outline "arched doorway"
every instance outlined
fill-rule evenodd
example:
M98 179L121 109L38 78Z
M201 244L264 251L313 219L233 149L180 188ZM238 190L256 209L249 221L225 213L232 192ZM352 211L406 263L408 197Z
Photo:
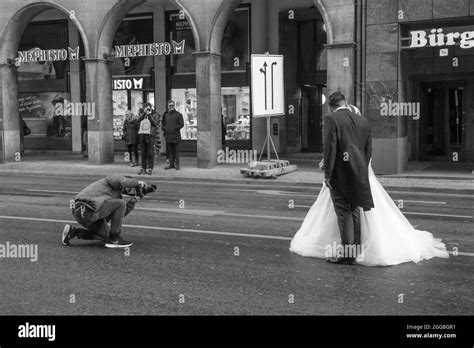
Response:
M55 88L61 84L61 92L71 92L71 85L67 81L80 86L80 75L72 77L71 73L79 72L79 65L73 68L68 59L64 59L63 54L69 55L68 47L52 47L30 40L22 43L22 38L36 18L48 11L53 11L62 23L63 34L72 28L76 30L76 42L71 45L78 48L82 42L82 54L87 56L87 39L81 24L73 15L74 11L57 4L51 2L26 5L16 11L1 34L2 40L0 61L2 90L0 105L2 109L1 153L0 162L22 161L22 135L20 129L20 116L27 116L36 122L30 128L41 144L47 138L47 124L54 113L53 96ZM74 129L69 121L68 129L70 140L70 150L72 150L72 144L73 130L79 142L77 146L81 147L81 126L79 120ZM64 37L55 41L71 44L69 37ZM76 98L80 101L80 95L70 96L69 101ZM79 54L76 49L72 54ZM45 83L39 79L49 80ZM47 30L54 31L50 26ZM23 61L19 62L20 54ZM60 148L60 143L55 145Z
M190 24L193 39L196 44L189 46L189 37L186 43L185 54L179 56L181 61L190 60L194 67L194 59L190 50L198 49L199 45L193 22L186 8L177 1L160 0L156 1L133 0L126 2L119 2L107 13L99 28L96 48L98 60L104 60L100 69L101 77L96 89L90 93L99 101L98 106L102 124L99 129L94 122L89 122L90 131L89 140L97 148L107 149L107 153L103 153L99 157L106 158L113 158L113 154L124 154L127 150L124 143L121 139L121 125L124 119L125 112L129 109L135 114L139 114L142 103L149 102L161 116L166 110L167 100L173 96L170 90L170 60L173 60L173 53L148 54L128 57L115 57L115 47L119 45L137 46L142 44L161 43L171 43L174 38L170 36L169 21L171 14L179 18L186 18ZM165 154L163 135L161 131L157 138L157 145L161 147L159 152ZM91 80L96 78L97 73L92 70L88 76ZM100 158L94 162L101 162Z

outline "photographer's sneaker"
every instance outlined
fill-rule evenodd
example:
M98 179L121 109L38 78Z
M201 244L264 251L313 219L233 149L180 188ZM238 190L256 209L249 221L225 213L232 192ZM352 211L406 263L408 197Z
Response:
M133 243L128 241L123 240L120 236L116 236L118 237L111 237L108 242L105 243L105 247L110 248L125 248L129 247L133 245Z
M62 244L67 246L70 245L70 240L78 235L77 234L75 230L75 229L68 224L66 224L63 230L62 235Z
M142 170L141 168L138 174L139 175L144 175L146 173L145 169L142 168Z
M147 174L151 176L152 174L152 169L148 169L146 173Z

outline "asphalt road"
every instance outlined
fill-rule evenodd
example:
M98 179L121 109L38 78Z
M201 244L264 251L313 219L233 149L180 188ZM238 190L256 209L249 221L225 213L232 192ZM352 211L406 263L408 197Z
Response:
M474 313L472 294L474 255L473 220L474 197L471 191L452 191L441 188L434 190L401 188L387 189L394 200L403 200L403 210L412 224L443 239L450 251L457 250L458 254L446 259L433 259L416 264L410 263L389 267L342 266L329 264L323 259L304 258L289 252L289 243L321 188L301 184L257 183L253 185L236 183L157 181L158 191L148 197L124 220L123 237L135 242L129 251L104 248L100 243L74 240L70 247L62 246L60 239L64 223L73 222L68 201L94 178L75 176L9 176L2 174L0 178L0 244L38 244L38 262L32 262L28 259L0 258L0 313L4 315L90 315L140 314L147 315L464 315ZM403 303L398 302L403 293Z

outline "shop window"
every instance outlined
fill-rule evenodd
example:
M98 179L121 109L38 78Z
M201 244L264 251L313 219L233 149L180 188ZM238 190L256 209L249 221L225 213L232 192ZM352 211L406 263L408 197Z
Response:
M68 116L65 107L70 100L70 93L44 92L36 93L19 93L19 114L25 121L32 132L30 137L66 138L71 138L71 116Z
M241 72L246 71L246 66L249 61L250 34L249 25L250 11L249 6L245 5L236 9L229 20L223 34L221 50L222 55L221 68L221 72ZM195 49L194 36L187 20L181 13L177 11L169 12L168 19L168 25L169 39L178 42L185 40L185 47L184 54L180 55L174 55L170 57L170 64L173 68L175 74L195 74L195 61L192 53Z
M145 92L141 90L113 90L113 121L114 139L118 140L122 139L123 131L123 124L125 120L125 114L127 110L131 110L134 116L138 117L142 112L144 100L146 95L146 101L150 102L154 106L154 92Z
M172 89L171 94L171 98L175 103L175 109L183 115L184 122L184 126L181 130L181 136L183 140L197 140L197 124L198 120L197 109L197 105L196 88L190 88L188 89Z
M134 115L138 117L145 101L151 102L154 106L153 80L151 72L154 65L154 61L152 56L141 56L137 57L114 58L111 66L113 81L113 90L112 94L113 104L113 123L114 139L118 140L122 139L123 131L122 133L126 110L131 110ZM113 45L132 45L153 43L153 16L150 14L135 14L126 17L121 23L115 34Z
M249 104L250 92L249 87L226 87L222 89L222 110L224 125L226 133L226 140L239 140L241 141L250 140L251 123L250 120Z
M51 80L57 78L56 70L54 66L53 62L26 62L21 64L18 68L18 81L33 80ZM41 48L33 48L27 51L35 50Z
M31 22L25 29L21 37L18 50L23 51L38 50L63 49L68 47L68 26L67 21L63 20L53 21ZM18 68L18 81L39 80L44 80L65 79L69 70L69 61L58 60L53 62L40 62L22 63Z
M226 140L250 140L250 133L251 129L249 107L250 92L249 87L224 87L221 92L222 94L222 112L224 128L226 135ZM171 98L175 103L175 107L183 116L185 125L181 130L181 136L183 140L197 140L197 124L199 121L199 115L197 112L196 88L190 88L188 89L172 89L171 94Z
M235 10L227 24L223 34L221 51L222 55L221 68L222 72L235 71L246 71L246 66L249 61L249 9L248 5L243 7L240 7Z
M113 44L114 46L127 45L148 44L153 42L153 19L152 15L144 14L140 14L127 17L122 21L115 35ZM150 74L153 67L153 56L143 56L139 57L114 58L111 66L112 76Z
M195 49L195 44L193 34L188 22L179 12L171 12L169 15L169 33L170 41L173 40L177 42L185 41L185 45L184 54L170 56L170 63L174 69L174 73L180 74L189 73L195 73L195 62L192 53Z

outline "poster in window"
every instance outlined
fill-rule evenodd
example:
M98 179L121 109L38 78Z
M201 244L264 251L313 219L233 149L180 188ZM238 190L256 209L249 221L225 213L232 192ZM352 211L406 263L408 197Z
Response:
M250 43L249 36L249 7L245 6L236 9L227 24L223 34L221 50L222 57L221 68L222 71L246 71L246 65L249 61L249 47ZM178 42L186 40L184 54L170 57L172 66L174 67L174 72L178 74L191 73L195 73L195 61L192 53L195 49L194 37L188 22L185 18L180 17L179 12L171 12L168 17L169 21L169 38Z
M174 72L179 74L188 73L195 73L195 61L192 53L195 49L194 37L191 30L188 21L180 16L179 12L174 12L169 15L170 41L173 40L177 42L185 41L184 54L170 56L171 64L175 70Z
M123 125L125 118L125 113L128 109L128 95L126 90L114 90L112 94L113 104L113 123L114 139L121 139L122 135Z
M64 105L65 102L70 102L69 97L69 93L63 92L43 92L31 93L19 93L19 114L27 123L32 132L32 136L64 138L71 138L71 117L60 112L54 107L60 104Z

